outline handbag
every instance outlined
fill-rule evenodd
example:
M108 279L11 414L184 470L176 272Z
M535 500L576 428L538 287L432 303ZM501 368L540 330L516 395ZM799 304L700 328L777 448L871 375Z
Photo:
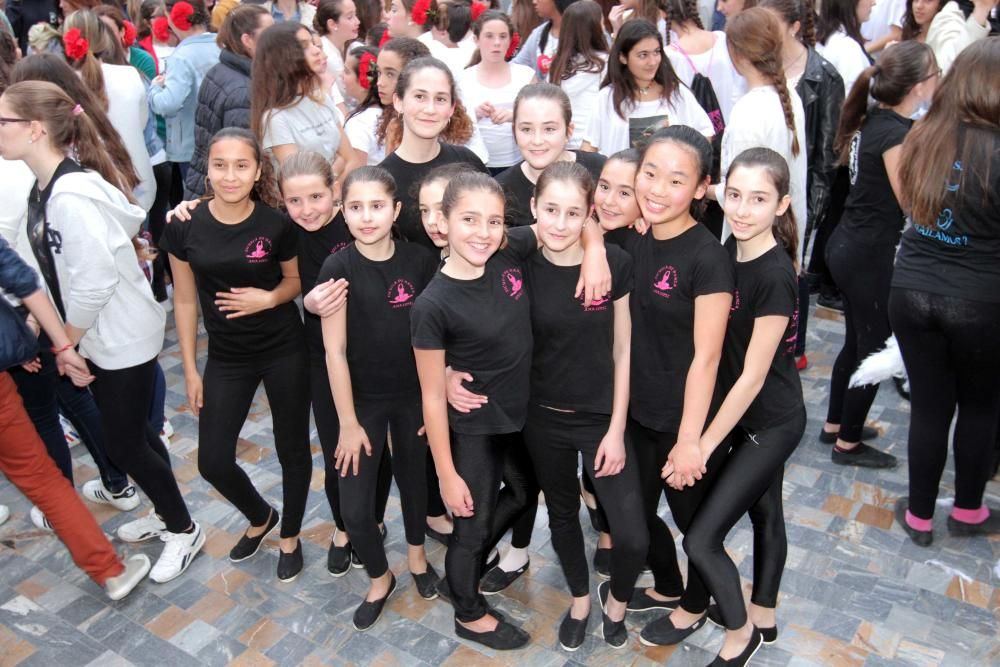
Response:
M39 352L38 339L27 325L25 319L6 299L0 298L0 331L4 332L0 340L0 372L22 364L35 358Z

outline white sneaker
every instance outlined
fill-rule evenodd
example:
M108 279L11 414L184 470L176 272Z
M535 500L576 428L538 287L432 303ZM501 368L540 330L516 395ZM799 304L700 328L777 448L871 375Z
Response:
M59 420L68 446L71 447L81 442L81 438L69 420L60 413L59 416Z
M53 529L51 524L40 509L36 506L32 506L30 513L30 517L32 522L38 529L51 531Z
M166 524L156 515L153 509L148 514L140 518L124 524L118 528L117 533L118 538L126 542L140 542L152 539L160 536L166 532Z
M121 492L114 494L107 490L99 478L85 483L82 488L82 494L86 499L96 503L110 505L121 511L130 511L139 506L140 500L135 487L130 484Z
M161 432L161 435L168 439L172 437L175 431L171 424L169 420L165 418Z
M111 600L116 601L123 599L145 578L151 567L148 557L142 554L132 555L124 564L126 569L120 575L107 579L105 583L105 588L108 596Z
M192 533L173 533L164 531L160 538L165 544L162 553L150 573L150 579L158 583L165 583L181 575L188 567L204 544L206 539L204 532L198 523L194 521L194 529Z
M8 519L10 515L10 511L8 506L4 505L0 505L0 524L3 524Z

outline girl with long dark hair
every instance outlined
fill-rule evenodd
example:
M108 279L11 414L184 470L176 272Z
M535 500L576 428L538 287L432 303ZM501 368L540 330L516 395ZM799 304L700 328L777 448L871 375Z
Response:
M864 47L864 41L860 27L869 17L874 4L873 0L825 0L821 3L816 38L816 50L838 70L844 83L845 95L852 90L855 80L872 62Z
M549 71L547 80L560 87L569 98L572 109L572 125L580 131L570 138L568 145L569 149L578 149L582 143L581 134L588 125L598 97L601 83L606 73L608 56L608 46L603 29L603 15L600 5L592 0L577 0L566 9L567 23Z

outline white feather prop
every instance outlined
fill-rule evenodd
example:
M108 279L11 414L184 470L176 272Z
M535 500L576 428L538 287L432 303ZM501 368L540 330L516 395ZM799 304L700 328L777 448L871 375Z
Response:
M894 377L906 378L906 373L902 357L895 336L890 336L885 343L885 348L870 355L860 363L859 367L851 376L849 386L854 387L876 384Z

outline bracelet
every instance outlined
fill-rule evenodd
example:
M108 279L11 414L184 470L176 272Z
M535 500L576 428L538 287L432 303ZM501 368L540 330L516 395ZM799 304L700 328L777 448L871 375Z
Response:
M53 347L51 348L51 352L56 356L70 349L74 348L74 344L69 343L59 348Z

